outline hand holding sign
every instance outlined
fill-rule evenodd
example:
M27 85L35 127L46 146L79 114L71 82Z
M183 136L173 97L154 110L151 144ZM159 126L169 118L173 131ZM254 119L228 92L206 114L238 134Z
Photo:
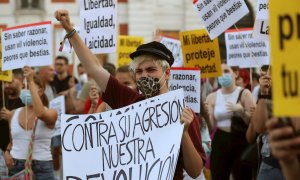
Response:
M59 9L61 10L57 10L55 13L55 18L59 21L62 26L66 31L68 33L72 31L74 29L71 23L70 24L70 19L68 11L64 9Z
M180 120L183 125L184 123L184 132L187 132L192 121L193 121L194 117L194 115L191 109L189 108L184 108L182 114L181 113L181 118Z
M34 73L33 69L32 69L28 66L26 66L23 68L24 76L26 79L28 83L33 82Z

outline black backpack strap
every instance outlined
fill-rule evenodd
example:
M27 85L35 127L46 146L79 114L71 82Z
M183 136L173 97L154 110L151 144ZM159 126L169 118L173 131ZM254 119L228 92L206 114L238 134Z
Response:
M240 101L242 94L245 89L242 89L240 92L236 103L238 103Z

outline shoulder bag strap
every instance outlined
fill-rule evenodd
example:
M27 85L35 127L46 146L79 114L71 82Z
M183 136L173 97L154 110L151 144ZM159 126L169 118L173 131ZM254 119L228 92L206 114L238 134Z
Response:
M25 168L26 180L32 180L33 178L32 161L33 145L34 140L35 136L36 126L37 126L38 118L35 119L35 120L33 129L30 141L28 147L28 153L25 164Z

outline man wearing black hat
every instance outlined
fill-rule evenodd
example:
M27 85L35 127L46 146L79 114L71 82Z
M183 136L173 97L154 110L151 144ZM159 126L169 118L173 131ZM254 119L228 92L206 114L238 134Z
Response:
M138 93L130 88L121 84L98 64L97 57L93 55L91 51L86 46L76 32L69 39L76 53L86 70L96 81L103 92L102 95L102 99L114 109L120 108L145 99L168 92L168 82L170 75L170 68L174 61L174 58L171 51L167 49L164 45L158 42L152 42L139 46L135 52L130 55L133 60L129 67L133 71L137 84L138 89L142 94ZM199 129L199 121L190 108L184 108L180 118L182 123L185 125L182 137L180 153L175 172L174 179L183 179L183 168L191 177L196 178L200 173L205 161L205 154L202 148L201 141L201 135ZM58 10L55 14L56 18L61 24L67 32L72 32L73 28L69 19L68 11L64 10Z

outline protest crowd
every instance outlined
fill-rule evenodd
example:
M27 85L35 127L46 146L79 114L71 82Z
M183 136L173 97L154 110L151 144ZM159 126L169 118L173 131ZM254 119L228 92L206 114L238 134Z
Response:
M67 9L59 9L53 14L56 20L67 33L61 43L60 52L68 43L80 61L75 74L70 72L69 60L65 55L52 56L50 50L30 51L29 55L15 52L19 46L7 45L11 39L32 36L29 32L35 32L21 28L15 35L11 32L21 27L2 29L2 69L11 70L11 80L0 79L2 84L0 103L0 180L24 179L49 180L72 179L120 179L229 180L295 180L300 178L300 115L296 109L294 115L275 116L279 106L274 99L275 85L279 80L274 78L276 66L270 59L269 44L271 37L267 40L253 38L256 22L254 12L247 1L242 0L214 1L199 1L195 0L193 4L204 22L205 30L200 30L180 32L180 40L166 37L158 30L154 33L152 41L139 43L138 40L126 44L135 45L129 54L123 51L122 58L127 56L128 62L111 63L103 56L95 56L97 48L108 50L102 54L113 52L116 36L80 37L85 34L75 29ZM36 65L28 61L16 68L11 68L14 58L34 59L40 56L50 57L50 63ZM40 33L41 38L31 43L31 45L48 46L47 27L52 24L46 22L32 25L37 29L44 29ZM89 1L84 10L115 7L111 1L93 1ZM116 22L113 15L107 18L98 18L101 28L108 28ZM213 15L229 2L234 4L217 19L212 21ZM283 83L291 83L291 73L284 69L281 75L285 79ZM288 35L281 29L284 36L278 44L283 50L287 43ZM93 20L89 20L87 25L89 33L96 29ZM258 11L270 9L260 5L260 1L270 3L266 0L260 0ZM215 2L216 6L209 10L209 4ZM289 93L282 84L285 97ZM285 114L286 109L281 109L281 114ZM4 70L0 73L10 76Z

